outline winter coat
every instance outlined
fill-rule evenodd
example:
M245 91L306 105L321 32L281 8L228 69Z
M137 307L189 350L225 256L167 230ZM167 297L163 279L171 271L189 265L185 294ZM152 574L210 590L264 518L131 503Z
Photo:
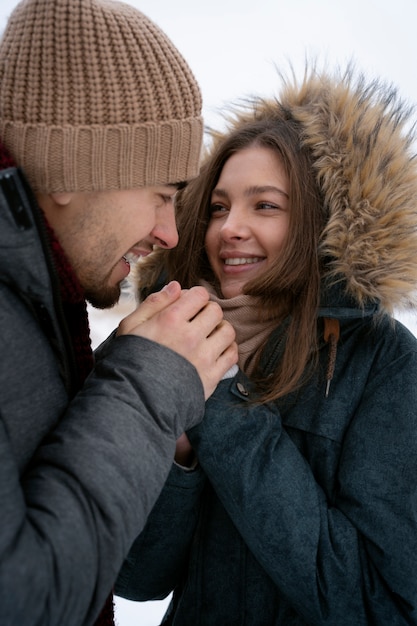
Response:
M113 585L116 575L133 540L141 530L168 474L179 434L202 418L204 407L203 389L196 371L184 358L151 341L133 336L120 336L108 342L97 359L96 365L81 391L74 396L75 369L71 345L63 319L57 277L40 212L18 169L11 168L0 173L0 388L0 491L1 513L0 536L0 625L5 626L41 625L74 626L93 623Z
M417 347L415 338L400 324L385 317L376 324L370 310L363 311L339 304L321 310L320 315L338 316L341 330L336 366L328 398L325 394L325 372L329 348L322 339L320 371L300 393L267 407L248 404L253 397L249 384L242 373L232 380L222 381L207 403L204 421L188 433L201 467L191 473L174 466L144 531L133 547L119 577L115 593L139 601L163 597L175 588L172 625L226 625L249 626L323 624L358 626L363 624L388 625L417 623L417 386ZM269 341L266 374L280 356L280 336Z
M280 100L287 114L301 121L305 142L311 147L329 217L323 237L323 254L329 257L317 319L319 362L314 375L297 391L268 405L255 404L256 391L242 372L221 383L207 402L204 422L187 431L200 463L193 472L175 465L141 535L136 540L118 578L115 593L137 601L162 598L175 591L163 623L175 626L268 626L272 625L391 626L417 623L417 339L389 314L394 308L412 300L417 282L417 172L402 131L401 112L393 94L382 101L378 86L352 88L346 76L338 87L314 76L297 89L287 85ZM271 373L282 355L286 326L284 322L271 334L261 362L265 375ZM337 320L340 329L334 369L326 395L330 346L325 337L328 320ZM264 103L256 112L260 117L277 103Z

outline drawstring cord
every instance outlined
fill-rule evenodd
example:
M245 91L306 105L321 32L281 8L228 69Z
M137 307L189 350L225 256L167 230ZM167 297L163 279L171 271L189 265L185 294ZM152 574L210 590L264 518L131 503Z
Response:
M335 366L337 350L337 345L340 334L340 325L338 319L328 318L324 318L324 339L329 345L329 352L327 369L326 374L326 386L325 397L328 398L331 381L333 377Z

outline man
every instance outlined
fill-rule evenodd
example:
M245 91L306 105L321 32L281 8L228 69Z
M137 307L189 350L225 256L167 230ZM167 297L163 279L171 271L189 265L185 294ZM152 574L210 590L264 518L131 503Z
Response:
M233 329L222 320L222 313L201 287L185 291L175 282L150 298L122 322L93 365L85 300L100 308L114 305L120 294L120 284L130 269L125 254L148 254L154 246L173 247L177 242L173 202L178 185L197 175L202 132L200 91L188 66L167 37L141 13L122 3L99 0L25 0L13 11L0 44L0 385L0 497L2 512L0 531L0 623L4 626L93 624L99 615L129 547L142 528L170 469L178 436L202 419L205 400L237 357ZM99 623L112 623L111 611L100 614Z

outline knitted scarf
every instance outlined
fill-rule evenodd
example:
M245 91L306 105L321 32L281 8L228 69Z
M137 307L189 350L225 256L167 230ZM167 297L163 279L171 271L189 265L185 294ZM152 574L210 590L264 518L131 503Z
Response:
M69 332L72 339L78 375L78 388L82 387L84 381L93 366L93 355L91 345L87 308L82 288L65 254L52 229L45 219L47 231L55 264L59 278L62 303L65 317ZM107 599L105 605L94 626L114 626L113 594L111 593ZM16 166L13 160L0 141L0 170Z
M217 302L222 308L224 315L224 319L231 323L235 330L236 334L236 340L238 347L238 363L240 368L249 376L253 373L256 364L266 340L269 335L276 327L280 319L273 315L266 319L260 319L260 304L258 299L252 296L242 294L228 299L222 299L216 293L212 285L206 281L203 280L199 283L209 291L211 300Z

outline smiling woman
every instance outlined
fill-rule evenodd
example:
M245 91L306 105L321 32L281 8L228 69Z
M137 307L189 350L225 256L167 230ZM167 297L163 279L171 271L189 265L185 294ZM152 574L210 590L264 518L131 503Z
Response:
M380 0L376 8L375 3L352 0L348 3L322 0L318 3L307 3L303 0L294 0L290 3L278 3L274 0L230 0L213 0L209 3L197 3L193 0L158 0L127 0L131 4L149 14L180 47L191 65L202 88L205 123L214 126L223 126L224 122L219 112L223 109L223 103L235 99L243 93L270 93L276 77L274 58L278 67L286 67L288 58L302 72L306 52L330 59L332 64L344 64L346 59L355 58L364 72L372 75L376 73L399 86L405 99L417 103L417 82L415 78L414 61L417 57L417 39L414 34L417 20L417 3L413 0ZM372 542L374 527L366 534L366 518L361 525L368 542L362 543L362 535L359 531L354 545L355 522L358 514L355 510L352 516L345 515L343 506L357 494L348 492L349 476L341 463L340 475L336 477L340 485L340 491L332 493L332 500L314 481L328 455L326 449L321 460L318 453L306 457L313 471L304 465L306 475L305 483L301 483L301 467L295 463L290 465L291 473L282 455L277 463L292 490L285 501L293 502L293 509L285 508L289 518L282 520L280 510L276 516L274 502L265 498L264 481L259 480L257 457L263 462L262 452L265 441L272 441L272 432L269 439L261 431L251 430L242 422L242 431L246 427L247 438L252 441L254 450L246 448L234 430L226 430L223 422L213 420L213 430L217 429L223 439L238 443L242 451L242 459L237 458L234 450L225 450L226 441L217 442L213 433L211 451L219 462L218 474L223 474L236 489L247 478L248 491L245 495L260 512L266 514L259 527L268 528L268 506L275 518L275 526L280 525L282 549L279 559L286 564L289 573L293 572L293 546L289 532L290 512L295 511L294 533L299 529L298 520L318 510L322 513L323 527L326 521L332 534L328 559L345 566L345 578L339 589L346 589L346 579L353 588L356 579L358 583L352 594L353 599L357 598L362 580L369 587L375 582L375 589L387 579L389 573L372 550L375 546ZM215 485L222 499L229 505L229 495L224 496L225 484L209 465L209 456L204 450L203 442L193 441L201 464L186 476L178 468L177 486L194 499L194 512L199 506L203 517L211 504L209 500L211 485ZM158 610L157 603L131 603L116 599L116 617L120 626L130 626L135 622L148 626L154 626L161 621L166 602ZM100 343L134 304L123 293L120 305L106 312L91 308L90 317L94 345ZM172 529L165 517L160 524L161 535L175 543L195 519L191 514L188 518L186 506L182 527L181 508L173 497L165 511L173 511L170 519L178 523L179 531L173 522ZM229 564L237 553L245 556L246 529L238 525L243 514L228 510L228 514L244 536L240 551L231 552L235 543L228 536L223 539L219 532L215 547ZM227 571L223 577L216 568L216 575L211 578L220 581L224 588L213 600L212 606L219 606L225 597L224 607L231 607L235 596L233 571ZM380 447L379 433L390 430L397 441L401 428L406 439L410 430L400 421L396 422L396 412L392 411L392 420L375 427L374 447ZM337 378L333 377L330 388L330 399L335 390L338 403L353 406L356 396L352 393L357 380L356 373L346 365L347 380L351 382L352 392L342 396L338 393ZM367 556L363 562L367 566L362 579L355 578L354 564L350 559L362 546ZM6 19L19 0L0 1L0 32L4 30ZM318 428L315 432L317 439L323 437L327 442L335 441L334 433L331 429L332 417L329 410L327 431ZM410 488L413 484L412 462L407 466L408 455L398 454L402 470L401 482L410 470ZM396 552L391 562L402 567L401 555L409 542L405 539L401 546L402 535L397 539L400 545L397 551L390 545L391 552ZM369 503L365 501L364 509L374 519L381 511L369 510L378 493L379 483L373 492L371 481ZM248 558L248 573L256 572L251 579L253 583L252 596L256 597L256 581L264 581L263 574L258 576L259 570L251 568L252 549ZM209 481L205 496L196 504L203 466ZM392 539L403 532L405 514L392 520ZM318 559L316 572L317 580L326 582L322 587L327 588L328 570ZM279 572L272 570L270 578L274 582L270 597L281 593ZM154 576L155 562L160 563L160 572L166 571L164 559L158 560L164 549L159 545L158 558L154 563L150 558L149 577ZM410 312L401 314L401 319L417 333L416 316ZM299 420L293 418L293 434L307 432L300 410ZM302 554L303 570L299 579L306 581L311 570L308 557ZM122 259L130 243L118 252L117 261L122 276L127 269ZM180 566L190 581L194 562L181 560ZM393 587L393 597L398 590L398 601L407 589L400 575L397 579L399 590ZM305 621L313 620L318 623L311 607L300 606L300 611L306 613ZM227 516L214 497L217 508L213 513L221 523ZM317 534L318 524L305 530L306 543ZM264 551L270 554L272 563L278 550L272 540ZM365 473L362 465L357 469L363 473L363 482L378 472L380 466L375 463L374 472ZM172 474L162 497L175 492ZM337 550L339 538L343 536L346 540L346 559L343 550ZM258 532L257 543L261 550L268 538ZM231 413L225 416L232 429L236 424L235 416ZM299 586L305 601L315 594ZM412 428L408 444L412 454L415 450ZM323 503L331 502L334 513L334 520ZM323 531L319 545L325 549L328 544ZM321 597L322 606L331 608L331 604L326 597ZM304 501L297 499L297 495L303 487L305 492ZM278 444L289 445L285 432ZM174 579L171 586L177 585L177 598L183 591ZM136 597L145 598L151 594L145 589ZM227 263L242 262L250 257L240 257ZM350 619L347 612L337 623L343 623ZM313 394L305 404L311 409L311 397L315 402L317 397ZM336 375L344 363L336 360ZM401 617L395 616L390 623L401 623ZM376 386L384 387L384 382L376 377ZM272 282L265 284L265 290L274 289ZM415 379L410 381L408 392L415 387ZM291 597L292 589L283 592L284 597ZM309 500L314 486L317 497ZM360 623L360 618L355 614L353 623ZM264 568L269 574L271 563L267 563ZM381 541L378 545L383 551L386 545ZM416 580L412 570L408 580ZM246 518L251 522L253 518L250 511ZM398 337L393 337L393 346L397 345ZM245 608L237 606L236 615ZM380 472L379 479L383 483L384 473ZM200 280L195 271L192 280ZM387 475L387 487L393 478ZM281 617L285 624L285 606ZM185 253L182 263L189 263ZM258 491L263 501L255 499ZM250 462L252 472L245 471ZM191 248L196 256L200 249ZM251 480L256 487L250 492ZM384 520L386 535L390 532ZM385 511L379 516L386 521ZM261 617L254 615L253 624ZM164 556L171 553L169 545ZM185 541L180 547L186 552ZM265 463L265 475L270 467ZM153 522L158 529L158 517ZM349 455L349 448L345 449L345 456ZM385 499L386 494L381 493L381 500ZM391 456L388 446L387 460ZM411 554L417 553L413 545ZM262 553L257 563L262 563ZM232 493L235 500L239 493ZM404 565L404 577L408 570ZM372 405L369 415L374 414ZM207 418L214 417L209 411ZM139 573L136 584L140 585ZM403 506L397 508L402 514ZM406 597L403 604L409 605ZM314 430L310 423L310 434ZM235 474L236 467L241 476ZM276 499L283 498L281 492Z
M288 202L289 181L279 157L273 149L255 145L239 151L228 159L223 168L219 180L212 193L210 211L210 220L206 230L205 245L209 262L219 285L219 289L224 298L229 298L243 293L244 285L276 262L288 232L289 223Z
M144 260L138 282L141 295L163 280L179 279L184 288L203 283L235 328L239 352L239 370L232 369L207 402L204 420L177 439L176 461L145 528L132 547L117 581L116 592L124 597L141 601L174 593L163 624L207 624L297 626L333 624L410 624L417 620L417 520L415 495L417 491L417 339L390 316L396 307L416 301L417 285L417 166L405 128L408 112L392 89L377 80L369 83L350 69L335 76L313 70L299 82L285 81L277 100L257 99L238 109L227 130L215 136L199 176L178 196L177 207L180 241L176 249L159 251Z

